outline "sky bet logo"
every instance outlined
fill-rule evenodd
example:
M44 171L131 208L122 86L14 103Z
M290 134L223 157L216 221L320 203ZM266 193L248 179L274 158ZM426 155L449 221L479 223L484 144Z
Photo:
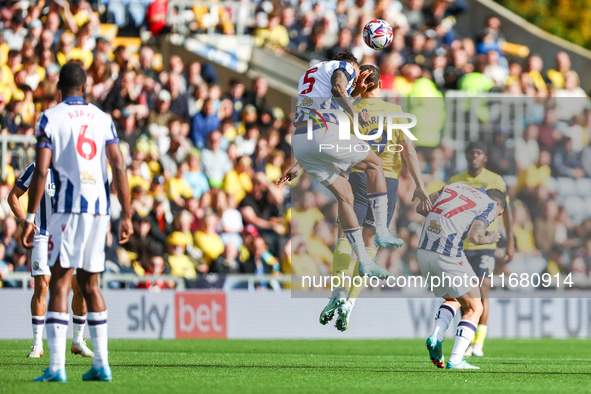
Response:
M352 150L360 152L368 151L371 147L382 153L385 149L392 153L394 153L402 151L402 146L398 144L393 144L387 145L388 141L392 141L393 130L402 130L408 139L415 141L418 139L409 130L417 124L417 118L413 114L407 113L386 113L372 114L371 123L374 123L377 117L377 128L366 135L359 132L359 113L355 112L354 117L353 132L359 139L370 142L367 146L359 144L353 145L345 143L343 146L331 144L319 144L319 151L336 149L339 150ZM338 130L339 140L344 141L350 141L351 127L350 120L345 112L338 110L317 110L311 109L310 117L313 119L307 119L307 140L313 140L313 122L322 127L328 130L326 118L336 117L338 124ZM411 123L396 123L395 119L410 119ZM384 122L386 122L386 130L384 130Z

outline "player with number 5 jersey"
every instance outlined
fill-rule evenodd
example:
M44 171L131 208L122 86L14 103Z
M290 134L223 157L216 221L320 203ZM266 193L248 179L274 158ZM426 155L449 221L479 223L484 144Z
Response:
M498 241L500 237L499 231L486 231L490 223L503 213L507 205L505 193L497 189L478 189L462 183L452 183L430 196L433 206L429 212L418 208L417 212L427 217L421 235L417 256L418 264L423 277L427 278L435 296L446 299L437 312L434 329L426 344L432 361L438 368L459 369L480 369L463 361L464 354L474 336L479 319L483 309L478 278L464 254L463 245L466 238L476 245L490 244ZM462 308L462 319L458 325L454 346L449 361L445 366L442 348L443 336L460 307Z
M104 270L106 237L110 228L109 205L110 191L107 162L111 165L115 189L122 208L122 216L119 229L119 243L125 243L132 233L129 188L124 164L113 122L110 117L95 106L84 101L86 81L86 73L78 64L68 63L61 69L58 85L63 101L56 106L43 112L36 127L36 163L29 189L30 198L22 237L24 246L32 247L35 230L34 223L35 213L43 194L48 169L52 167L55 185L53 212L48 228L53 240L54 247L49 255L48 264L51 269L50 294L46 324L51 365L35 381L66 381L65 360L66 335L69 317L67 303L70 284L75 268L78 283L87 305L87 319L95 355L92 367L82 376L83 380L111 381L112 375L108 361L107 310L98 286L98 274Z

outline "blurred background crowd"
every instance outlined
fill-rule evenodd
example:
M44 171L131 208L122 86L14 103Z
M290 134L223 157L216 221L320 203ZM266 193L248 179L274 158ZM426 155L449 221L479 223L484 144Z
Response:
M0 1L0 133L33 136L35 123L42 111L57 104L56 86L61 65L71 61L80 63L87 71L86 99L112 115L127 164L135 233L128 244L118 246L116 230L120 213L114 196L111 200L112 231L107 240L107 271L145 276L167 274L185 279L187 287L218 287L225 274L313 275L330 273L336 236L336 204L323 188L305 174L291 185L276 186L276 182L291 165L290 115L266 99L269 86L265 77L246 83L219 75L211 64L173 56L166 60L150 46L115 45L100 34L102 22L110 22L132 35L149 34L154 39L178 28L166 25L167 0L89 3L85 0L57 1ZM361 62L379 65L384 90L399 97L437 97L450 88L471 93L500 92L535 98L523 137L497 125L488 138L488 168L504 176L513 205L518 261L525 265L543 261L542 271L572 273L584 282L591 272L591 123L586 100L568 100L586 96L565 52L557 53L555 65L544 65L536 54L521 62L503 54L504 39L498 18L492 17L471 37L460 37L454 32L455 16L467 10L462 0L436 0L425 5L423 0L299 1L254 2L257 8L249 30L257 44L277 53L289 53L312 62L329 59L340 51L351 50ZM23 169L34 159L34 144L15 144L2 159L7 164L6 179L0 186L0 281L10 272L30 271L27 255L18 238L20 230L5 199ZM380 262L395 275L417 274L416 251L423 220L414 210L412 179L405 168L400 176L399 201L391 227L405 240L405 247L381 253ZM455 141L439 136L436 145L417 147L428 191L438 190L453 175L466 169ZM376 18L387 20L394 29L393 43L385 51L373 51L362 42L360 32L365 23ZM215 31L235 35L236 14L220 6ZM192 34L207 31L201 8L193 7L194 19L187 25ZM173 281L140 282L139 287L172 288ZM5 280L3 286L17 286L13 281Z

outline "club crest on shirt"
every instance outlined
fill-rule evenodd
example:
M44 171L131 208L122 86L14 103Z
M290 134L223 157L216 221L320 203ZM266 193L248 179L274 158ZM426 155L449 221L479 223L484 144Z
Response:
M48 183L46 187L46 192L49 197L54 197L55 195L55 184L51 183Z
M427 230L436 234L440 234L441 230L441 226L438 224L437 224L435 220L431 220L430 223L430 224L427 229Z
M301 104L303 106L309 106L313 104L313 99L309 97L306 97L302 99Z
M39 263L38 261L34 261L33 264L33 269L35 270L39 270Z
M84 172L81 172L81 183L86 184L96 184L96 181L93 176L86 171L82 171Z

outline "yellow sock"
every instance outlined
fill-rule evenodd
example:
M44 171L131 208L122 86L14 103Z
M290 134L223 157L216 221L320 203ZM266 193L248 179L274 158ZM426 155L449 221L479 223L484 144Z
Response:
M334 253L333 254L333 260L332 271L333 277L340 277L340 283L335 280L334 279L333 283L335 287L333 291L336 292L343 288L343 278L347 276L347 272L349 268L352 252L352 248L347 239L343 238L339 238L337 241Z
M473 341L473 343L483 346L487 333L487 326L485 325L478 325Z
M349 292L349 296L348 297L353 300L357 300L356 299L364 287L365 286L355 286L353 281L352 280L351 288ZM366 249L372 260L374 259L377 252L376 250L372 248L366 247ZM355 266L353 275L353 279L354 278L360 275L358 270L359 266L359 262L357 259Z

